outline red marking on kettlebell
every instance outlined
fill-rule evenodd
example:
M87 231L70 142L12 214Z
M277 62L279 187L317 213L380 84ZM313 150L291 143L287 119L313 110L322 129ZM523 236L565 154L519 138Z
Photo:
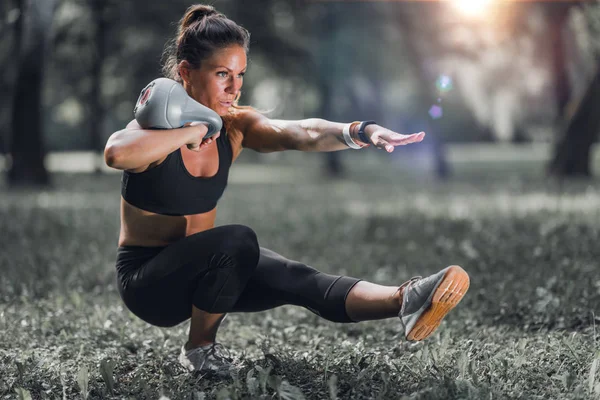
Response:
M152 90L152 86L149 86L143 91L140 97L139 105L145 105L147 102L151 94Z
M137 112L139 107L144 106L148 102L152 92L152 89L155 84L156 83L151 83L145 88L144 88L140 94L139 98L134 109L134 116Z

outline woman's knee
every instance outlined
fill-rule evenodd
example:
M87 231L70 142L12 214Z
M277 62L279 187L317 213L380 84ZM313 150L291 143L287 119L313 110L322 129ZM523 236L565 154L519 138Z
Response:
M259 246L256 233L249 227L242 225L229 225L222 227L228 230L222 241L222 251L230 256L246 263L250 263L254 268L258 262L259 256Z

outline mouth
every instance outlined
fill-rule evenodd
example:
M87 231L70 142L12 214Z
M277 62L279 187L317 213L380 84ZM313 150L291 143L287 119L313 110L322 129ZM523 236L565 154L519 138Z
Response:
M230 107L233 103L233 101L219 101L220 104L225 107Z

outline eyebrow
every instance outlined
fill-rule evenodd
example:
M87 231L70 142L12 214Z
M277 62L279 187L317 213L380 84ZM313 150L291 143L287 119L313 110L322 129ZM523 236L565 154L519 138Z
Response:
M216 65L215 68L224 68L231 72L233 72L233 70L225 66L220 65ZM247 64L242 70L242 71L247 69Z

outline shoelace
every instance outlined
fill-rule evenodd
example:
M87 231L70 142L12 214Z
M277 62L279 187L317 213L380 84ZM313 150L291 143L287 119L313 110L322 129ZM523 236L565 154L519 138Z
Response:
M220 363L226 365L231 363L231 355L227 349L220 343L215 342L210 345L205 346L194 349L194 352L202 356L202 361L198 369L202 370L208 361L209 364L211 359ZM221 369L221 366L218 366L218 369Z
M204 355L202 363L200 366L200 370L204 367L211 357L215 361L219 362L226 366L231 363L231 355L229 352L222 344L215 342L209 346L201 348L203 355ZM223 369L222 365L218 365L218 369Z
M211 355L216 359L222 361L230 361L232 357L230 353L221 343L215 342L209 347L206 351L207 356Z
M404 298L404 294L408 292L415 283L421 280L422 280L422 276L417 276L413 277L409 280L403 283L398 289L399 292L400 290L402 294L401 305L401 309L399 315L401 324L404 330L406 327L403 320L402 319L403 314L404 314L406 303ZM404 291L401 290L404 289Z

